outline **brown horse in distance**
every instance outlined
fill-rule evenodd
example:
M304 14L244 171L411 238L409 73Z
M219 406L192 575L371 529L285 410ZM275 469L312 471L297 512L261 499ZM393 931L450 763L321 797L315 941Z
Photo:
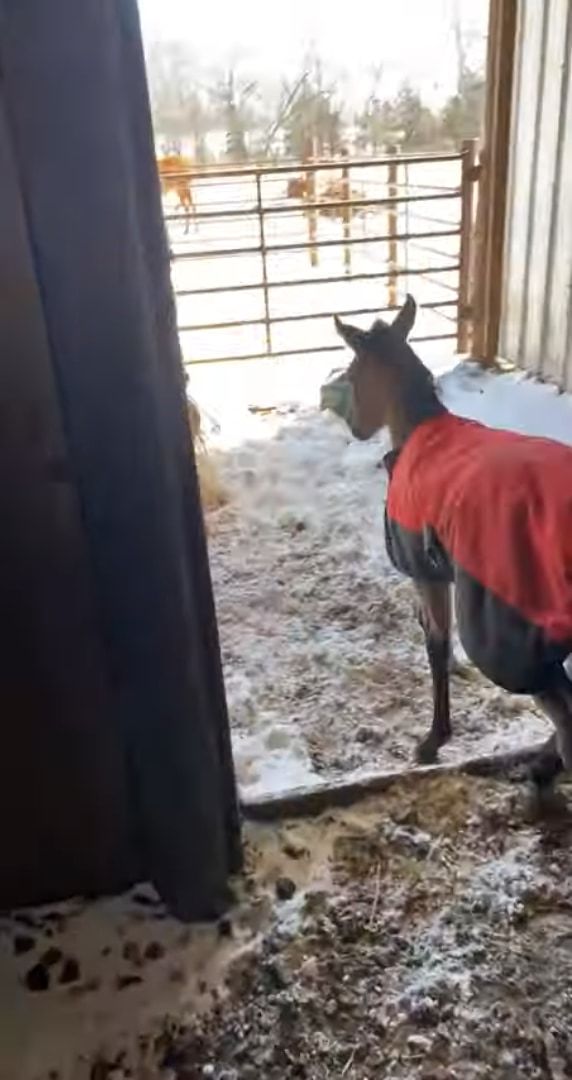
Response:
M189 229L189 223L191 215L195 216L196 212L192 189L192 178L191 174L193 166L190 159L180 154L170 154L160 157L157 162L163 196L173 192L178 198L178 206L182 208L185 215L185 234Z
M349 201L360 199L360 193L354 189L348 189L344 180L340 179L331 180L318 192L312 192L312 183L307 175L293 176L288 180L286 195L288 199L296 199L302 201L314 201L318 203ZM343 206L335 207L324 206L318 208L318 212L321 216L335 218L343 220L347 212ZM349 206L349 212L351 216L358 215L363 212L362 208Z

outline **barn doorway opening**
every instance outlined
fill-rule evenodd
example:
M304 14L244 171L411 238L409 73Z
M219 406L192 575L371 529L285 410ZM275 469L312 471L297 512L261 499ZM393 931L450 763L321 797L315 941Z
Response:
M141 0L156 143L182 354L192 398L198 404L203 435L198 450L235 756L242 791L256 795L350 772L407 764L431 709L423 643L407 585L394 577L383 550L382 514L385 486L383 437L359 447L338 420L318 411L319 387L332 369L347 363L343 347L333 331L334 312L365 326L377 315L391 319L409 291L417 298L420 313L411 342L451 397L461 395L469 412L475 396L462 380L448 375L457 355L470 353L473 335L472 282L478 190L478 141L484 116L488 0L451 0L436 7L410 0L368 47L360 28L380 19L367 0L351 25L315 1L279 41L258 0L242 6L239 21L253 26L249 49L239 46L238 29L215 4L203 27L187 26L178 4ZM471 719L455 753L472 752L487 743L492 690L473 676L459 683L463 712ZM512 702L503 724L509 733L520 718Z

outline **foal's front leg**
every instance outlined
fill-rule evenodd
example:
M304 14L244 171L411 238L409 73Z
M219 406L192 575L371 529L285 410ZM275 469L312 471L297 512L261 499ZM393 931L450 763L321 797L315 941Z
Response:
M417 760L424 765L437 761L438 750L451 736L449 683L450 661L450 635L451 613L450 588L448 584L415 582L421 603L419 617L424 632L427 652L432 677L433 697L433 720L431 729L417 746Z

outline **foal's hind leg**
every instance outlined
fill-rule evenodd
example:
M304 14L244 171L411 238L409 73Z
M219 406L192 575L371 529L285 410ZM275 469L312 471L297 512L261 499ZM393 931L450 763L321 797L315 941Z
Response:
M425 636L426 648L432 677L433 697L433 718L431 730L417 746L417 760L424 765L436 761L439 749L451 736L449 684L450 656L450 627L451 619L450 588L448 584L415 582L421 602L420 620Z
M555 672L549 688L536 695L535 700L554 724L555 732L548 740L531 768L531 777L539 789L551 787L557 775L563 771L572 771L572 685L563 668L558 667Z
M542 746L538 754L531 764L529 771L529 777L539 792L551 790L557 776L563 771L563 762L558 750L556 733L553 733Z

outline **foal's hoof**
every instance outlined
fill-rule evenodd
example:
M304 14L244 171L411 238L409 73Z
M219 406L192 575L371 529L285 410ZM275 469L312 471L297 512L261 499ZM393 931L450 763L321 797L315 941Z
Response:
M544 821L563 818L569 814L568 803L562 792L549 785L533 783L530 787L526 803L525 815L528 821L532 823L539 821Z
M427 737L418 743L416 749L416 760L418 764L425 765L435 764L438 760L438 751L439 747L431 737Z
M560 773L562 773L564 767L560 756L556 750L550 749L546 749L538 754L529 767L528 773L529 779L539 793L547 791L552 788L555 780Z

